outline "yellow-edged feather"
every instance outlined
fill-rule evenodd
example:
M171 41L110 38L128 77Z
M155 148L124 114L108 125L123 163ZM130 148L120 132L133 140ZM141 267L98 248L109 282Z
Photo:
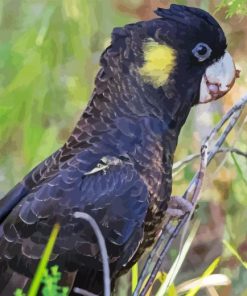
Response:
M166 84L168 78L170 74L173 70L175 66L176 60L176 51L167 45L160 44L152 39L148 39L144 44L143 48L144 56L144 64L139 70L140 75L142 76L145 82L150 83L157 88L165 84Z

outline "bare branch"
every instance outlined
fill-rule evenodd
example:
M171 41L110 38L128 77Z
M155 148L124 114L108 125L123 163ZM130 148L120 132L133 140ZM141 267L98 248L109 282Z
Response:
M110 296L111 289L110 278L110 272L108 258L107 250L104 238L98 225L95 220L91 216L86 213L82 212L75 212L74 215L75 218L79 218L87 221L91 226L92 227L97 238L101 254L103 267L104 287L104 296ZM76 288L74 288L74 292L80 294L89 296L89 292L82 289ZM90 296L94 294L90 293Z
M181 161L177 161L173 166L173 176L177 174L187 165L194 160L200 158L200 153L196 153L198 154L192 154L188 156L182 160ZM247 158L247 152L244 152L236 148L232 147L223 147L225 148L220 148L217 152L216 150L216 154L225 153L223 154L229 153L233 153L243 157Z
M183 198L192 200L193 206L193 210L189 213L185 214L185 216L178 222L177 226L174 230L167 243L164 247L160 254L154 267L149 278L139 296L145 296L152 285L159 270L165 256L170 246L174 239L177 235L180 230L192 216L196 205L202 185L203 178L204 176L207 163L207 155L208 143L206 142L202 147L201 152L201 159L200 168L198 172L193 179L183 196ZM185 229L183 233L185 237L187 229ZM168 223L170 223L172 219L170 218ZM181 243L185 239L181 238ZM191 195L191 198L188 197Z
M238 120L240 116L243 109L247 103L247 96L245 96L237 103L224 115L222 119L210 133L206 138L202 147L200 157L201 155L201 159L200 168L190 183L187 189L183 195L183 197L190 200L193 204L195 208L199 196L206 167L220 149L227 136L230 132ZM164 244L163 249L158 257L150 276L139 296L144 296L153 283L157 273L159 270L165 256L168 250L175 238L183 227L193 214L193 210L192 212L184 215L177 223L173 231ZM138 284L134 292L133 296L138 296L141 288L148 273L148 268L150 263L157 253L163 242L167 228L171 223L171 219L168 219L168 222L164 226L161 234L153 248L149 256L140 276ZM215 137L217 133L228 120L229 122L225 129L214 145L212 149L207 153L208 143ZM181 242L182 244L183 240L182 238Z

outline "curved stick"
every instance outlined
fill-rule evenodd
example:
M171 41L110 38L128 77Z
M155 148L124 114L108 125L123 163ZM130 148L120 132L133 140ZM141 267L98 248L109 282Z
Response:
M104 238L100 229L98 225L94 219L88 214L83 212L75 212L74 215L75 218L79 218L85 220L90 224L93 229L98 241L98 246L99 244L101 254L103 267L104 285L104 295L106 296L110 296L111 289L110 278L110 270L109 266L107 250ZM78 293L80 289L76 288L75 287L75 292L77 292Z

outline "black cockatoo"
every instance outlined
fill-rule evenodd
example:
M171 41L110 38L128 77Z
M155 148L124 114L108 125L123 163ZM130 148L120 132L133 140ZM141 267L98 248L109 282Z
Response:
M110 265L112 285L118 276L129 269L155 240L157 234L161 229L171 192L173 157L180 131L193 105L213 101L219 98L229 91L235 80L236 71L232 58L226 50L227 45L225 36L220 26L210 14L200 9L172 4L169 9L156 9L157 18L128 25L113 30L111 44L103 53L100 60L100 69L96 77L94 90L91 99L68 140L61 148L36 167L0 201L1 228L0 233L0 295L11 296L17 287L27 290L35 271L54 224L59 223L61 227L49 262L50 266L58 265L61 272L63 285L71 287L76 286L97 294L102 294L102 262L96 237L91 227L87 222L74 217L74 212L84 212L92 216L99 226L106 242Z

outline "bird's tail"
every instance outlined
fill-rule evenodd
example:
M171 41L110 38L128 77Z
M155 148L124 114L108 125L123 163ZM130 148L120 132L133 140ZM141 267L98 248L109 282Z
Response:
M27 277L16 272L14 272L8 267L6 267L6 263L1 260L0 261L1 270L0 275L0 296L10 296L14 295L14 294L17 289L22 289L24 293L25 292L27 291L30 283L30 279Z
M103 272L95 271L96 270L83 269L83 268L77 273L73 286L73 288L70 295L76 296L75 295L79 296L74 291L75 288L78 288L84 290L84 295L94 295L92 294L99 295L103 295Z
M69 295L72 296L79 295L74 292L74 288L78 288L85 291L84 295L103 295L103 274L104 273L92 270L85 269L80 270L79 272L62 272L62 278L58 285L64 287L68 287L70 292ZM21 289L27 295L32 279L13 271L3 260L0 260L0 296L13 296L17 289ZM42 286L38 294L38 295L42 295Z

